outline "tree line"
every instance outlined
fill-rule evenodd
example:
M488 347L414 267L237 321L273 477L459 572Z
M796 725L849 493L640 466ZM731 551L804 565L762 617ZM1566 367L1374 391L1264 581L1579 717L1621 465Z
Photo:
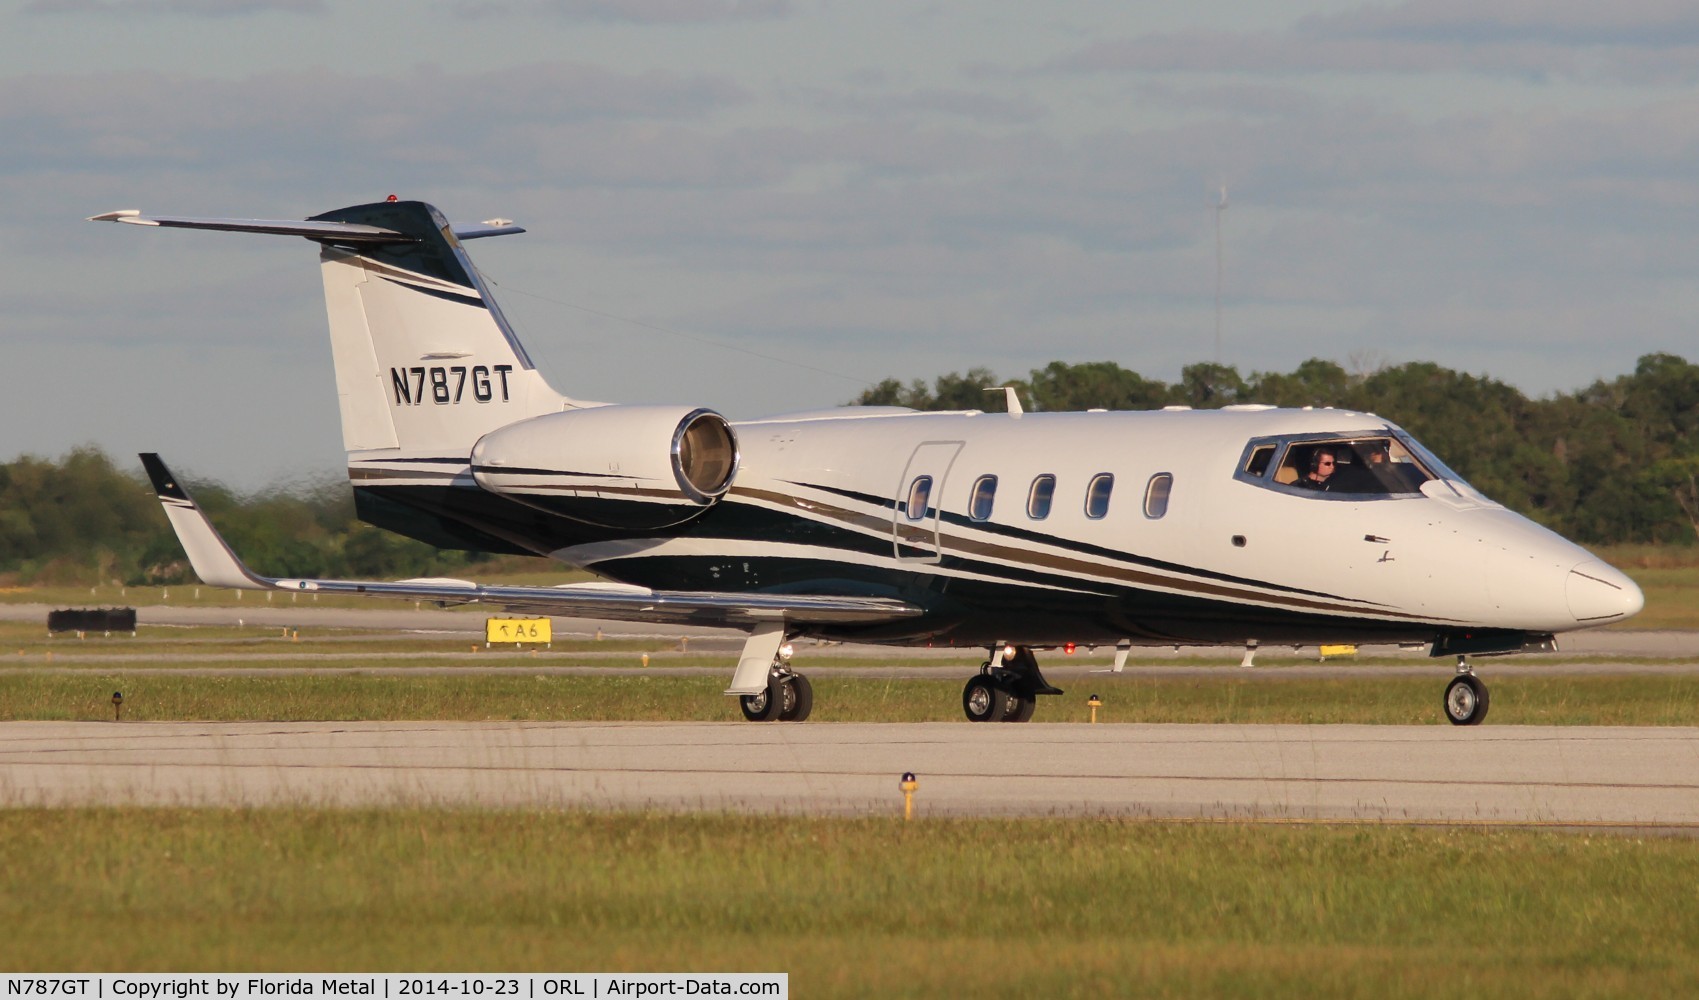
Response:
M1699 539L1699 366L1670 353L1640 357L1633 373L1536 400L1501 382L1420 362L1351 373L1335 362L1311 359L1290 372L1240 374L1234 367L1206 363L1187 366L1176 383L1147 378L1114 362L1052 363L1020 379L1002 379L983 367L939 376L932 381L885 379L852 402L861 405L897 405L920 409L1001 409L1004 397L986 388L1013 384L1028 410L1151 409L1175 404L1203 408L1240 403L1336 407L1376 413L1399 423L1487 495L1575 540L1591 544L1634 543L1692 544ZM140 470L121 469L96 448L77 448L56 461L26 455L0 465L0 582L171 584L193 579L185 558ZM470 565L477 554L441 550L359 523L346 481L329 479L318 483L243 495L214 482L191 482L192 491L239 554L270 575L385 578L447 574Z
M0 579L37 584L176 584L194 579L186 558L141 470L121 470L100 450L84 446L54 461L26 455L0 465ZM237 552L256 569L269 575L374 578L439 575L467 566L475 557L468 553L442 551L356 521L351 491L344 481L327 481L242 495L218 483L189 480L190 490Z
M1640 357L1633 372L1574 391L1535 399L1502 382L1421 361L1351 373L1335 362L1312 358L1288 373L1239 373L1235 367L1204 363L1187 366L1175 384L1148 378L1110 361L1073 364L1053 362L1021 379L1002 379L983 367L939 376L930 384L889 378L860 394L858 405L896 405L922 409L1002 409L1002 396L986 388L1014 385L1027 410L1151 409L1174 405L1208 408L1242 403L1343 408L1374 413L1400 424L1486 495L1569 537L1587 544L1640 543L1693 544L1699 537L1699 367L1675 355L1660 353Z

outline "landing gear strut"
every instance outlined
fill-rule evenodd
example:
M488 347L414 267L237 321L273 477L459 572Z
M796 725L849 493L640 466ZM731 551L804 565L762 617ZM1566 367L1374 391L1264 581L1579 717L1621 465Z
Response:
M789 646L787 645L775 656L766 687L757 694L739 696L739 706L746 720L757 722L776 721L797 722L804 721L811 715L813 696L812 685L805 676L792 670L789 665Z
M1045 681L1031 648L1022 646L993 649L988 660L981 665L979 673L968 681L963 692L963 707L968 720L975 722L1027 722L1034 716L1037 695L1059 695L1064 692Z
M1489 693L1486 685L1475 676L1465 657L1458 656L1458 675L1445 687L1444 708L1448 721L1455 725L1479 725L1487 715L1489 704Z

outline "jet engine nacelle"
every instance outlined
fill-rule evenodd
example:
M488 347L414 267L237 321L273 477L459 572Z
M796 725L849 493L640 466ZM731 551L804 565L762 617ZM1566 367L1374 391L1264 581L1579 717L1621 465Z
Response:
M582 522L610 528L650 530L679 524L705 512L728 491L736 474L739 458L735 434L725 417L708 409L670 406L606 405L547 414L502 427L483 436L471 451L473 478L482 488L536 508Z

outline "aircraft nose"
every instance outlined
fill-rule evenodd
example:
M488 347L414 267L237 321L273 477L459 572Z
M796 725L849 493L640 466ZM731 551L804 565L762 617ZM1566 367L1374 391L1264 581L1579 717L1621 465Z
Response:
M1603 624L1610 621L1625 619L1639 612L1644 604L1643 594L1636 584L1624 574L1598 560L1588 560L1572 568L1567 577L1566 596L1570 612L1578 622Z

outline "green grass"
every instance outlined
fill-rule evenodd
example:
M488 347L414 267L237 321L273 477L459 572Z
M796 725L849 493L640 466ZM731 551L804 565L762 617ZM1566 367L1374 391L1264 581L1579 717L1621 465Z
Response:
M123 691L125 721L508 720L645 721L727 721L741 719L734 699L723 696L725 676L575 676L522 674L406 675L176 675L93 671L70 673L17 672L0 674L0 720L111 720L111 692ZM1440 724L1441 678L1373 677L1358 678L1099 678L1067 685L1065 696L1041 699L1036 721L1086 723L1090 693L1102 696L1099 721L1151 723ZM1699 725L1699 675L1524 676L1490 677L1492 700L1488 724L1613 725ZM963 722L960 680L816 677L815 722Z
M1646 599L1645 609L1638 615L1617 627L1636 629L1699 629L1699 546L1670 546L1622 545L1604 547L1595 550L1603 559L1627 574L1641 587Z
M1641 568L1625 566L1624 570L1641 588L1646 600L1645 609L1621 627L1639 629L1699 629L1699 566Z
M13 970L788 971L794 996L1639 996L1694 995L1699 975L1699 841L1510 831L1168 824L1103 820L901 820L450 811L6 810L0 820L0 966Z

